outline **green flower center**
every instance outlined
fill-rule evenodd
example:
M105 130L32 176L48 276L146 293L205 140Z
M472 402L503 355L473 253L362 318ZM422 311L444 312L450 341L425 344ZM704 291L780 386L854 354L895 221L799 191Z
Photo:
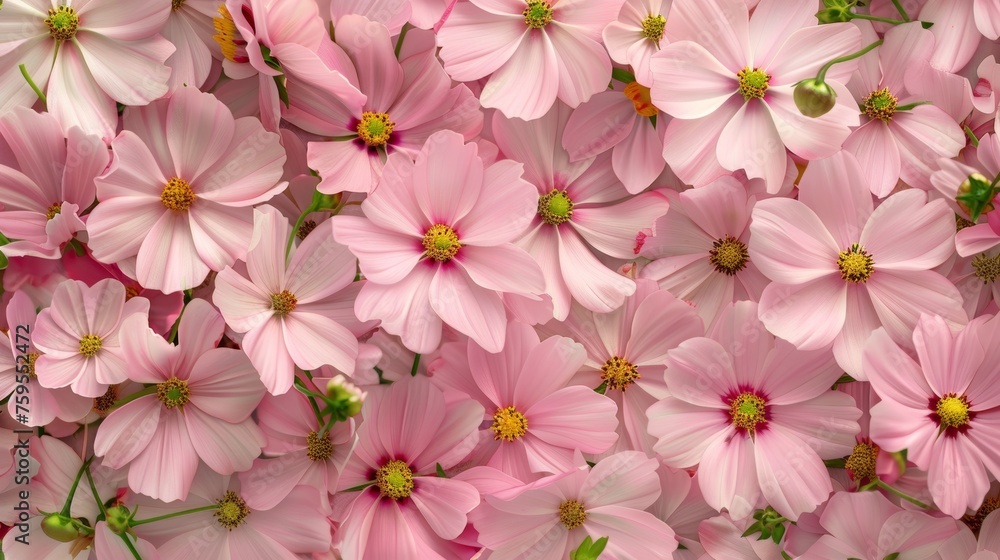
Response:
M381 467L376 473L376 486L379 488L381 496L390 498L397 501L409 497L413 490L414 486L412 471L406 463L400 460L390 460Z
M954 393L949 393L938 400L936 407L936 412L940 419L938 424L943 428L959 428L969 423L969 405L965 396L958 396Z
M847 250L839 253L837 264L841 272L842 278L846 281L853 283L864 283L870 278L874 271L874 262L872 256L858 244L854 244Z
M451 227L443 224L434 224L426 233L422 241L426 256L439 262L446 262L457 255L461 245L458 235Z
M538 206L538 213L545 223L551 225L558 225L570 220L572 216L574 204L568 195L566 190L561 191L554 189L548 193L539 197Z
M879 447L871 443L862 442L855 445L850 456L846 459L845 467L855 481L872 480L876 477L876 465L879 452Z
M165 382L158 384L156 389L157 397L163 404L166 408L171 409L175 407L182 407L188 402L190 394L187 381L172 377Z
M395 124L389 117L388 113L378 113L365 111L356 129L359 137L370 147L384 146L389 140Z
M80 339L80 353L86 357L93 357L99 352L102 346L102 338L96 335L88 334Z
M232 491L227 491L222 498L217 503L217 509L213 515L221 526L230 531L242 524L250 513L250 511L245 502L239 495Z
M737 74L739 85L739 93L743 96L746 101L763 98L769 86L770 75L759 69L752 69L746 67Z
M328 433L320 434L312 430L307 436L307 457L313 461L325 461L333 454L334 448L332 442L330 441Z
M525 24L532 29L539 29L543 28L553 20L553 11L548 2L541 0L529 0L525 9L522 13L524 17Z
M872 92L867 97L863 98L863 110L865 115L872 119L879 119L887 123L891 121L897 107L898 99L890 93L886 87Z
M271 295L271 308L277 316L282 317L286 316L296 308L297 304L297 297L286 289L279 293Z
M621 357L615 356L608 359L601 368L602 373L601 377L607 384L607 388L624 391L635 381L641 377L636 366L629 361Z
M654 15L650 15L642 21L642 35L646 38L658 44L662 38L666 22L666 18L661 15L658 14Z
M489 429L495 433L494 439L511 442L524 436L527 431L528 423L526 417L513 406L509 406L505 408L499 408L493 416L493 422Z
M48 10L48 16L44 20L51 37L59 41L66 41L74 38L79 25L79 18L72 7L64 6L59 7Z
M709 252L709 258L710 262L718 272L731 276L744 269L749 259L748 247L744 243L727 234L724 238L716 240L713 244L713 248Z
M195 194L189 183L183 179L176 177L170 178L161 193L161 203L168 209L180 212L187 211L193 203L196 198Z
M559 521L569 530L577 528L583 525L587 518L587 513L582 503L572 499L561 504L559 508Z
M761 396L748 392L743 392L730 402L730 412L732 424L735 427L753 433L758 425L767 421L765 416L766 408L766 402Z

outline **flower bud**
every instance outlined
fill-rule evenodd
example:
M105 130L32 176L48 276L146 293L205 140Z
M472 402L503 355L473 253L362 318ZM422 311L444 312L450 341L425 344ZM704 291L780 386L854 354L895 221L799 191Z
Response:
M848 7L834 7L832 8L827 8L819 11L816 16L820 24L824 24L840 22L847 22L851 20L851 13Z
M973 173L959 186L956 198L957 205L970 216L974 222L983 213L989 213L994 209L993 200L995 193L988 178L978 173Z
M327 394L331 401L333 401L338 411L343 414L345 419L356 415L360 413L363 401L367 394L350 382L342 375L337 375L328 382L327 389Z
M129 510L124 506L117 506L107 510L106 521L109 529L114 533L120 535L125 533L129 529L130 514Z
M78 538L80 534L72 519L57 513L53 513L46 516L41 524L43 533L55 541L66 543L71 542Z
M803 80L796 85L793 92L794 102L801 113L807 117L816 118L828 113L836 105L836 92L826 83L814 78Z

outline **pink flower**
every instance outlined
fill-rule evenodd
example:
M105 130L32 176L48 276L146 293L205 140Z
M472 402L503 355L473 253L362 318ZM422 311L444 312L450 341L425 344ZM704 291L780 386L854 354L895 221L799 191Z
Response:
M134 314L140 314L143 322L148 321L149 301L144 298L127 299L124 285L114 279L105 279L90 287L80 281L66 280L55 290L51 306L40 312L33 336L33 344L45 353L36 360L35 369L40 384L48 388L71 387L76 394L86 397L96 398L104 395L110 385L121 383L128 379L126 357L120 343L120 330L124 319Z
M524 481L533 480L535 472L557 473L574 468L574 450L595 454L604 452L617 440L614 402L586 386L570 384L586 358L585 348L568 337L554 336L542 341L531 327L517 322L508 324L507 340L502 352L492 355L470 340L466 355L444 360L444 364L434 369L431 380L444 389L454 389L470 396L484 406L482 446L477 453L481 463L498 469Z
M278 396L265 395L257 409L257 418L267 441L262 450L264 458L256 459L251 470L239 474L243 487L250 491L246 498L250 507L257 509L270 509L286 498L295 487L302 485L310 486L319 493L324 506L329 507L329 495L336 490L341 471L349 457L354 443L354 421L335 422L328 432L324 432L306 397L297 391Z
M639 193L654 183L664 170L666 164L662 157L663 135L670 118L651 104L648 88L637 82L631 82L625 86L624 91L608 91L599 93L573 111L568 120L561 141L573 162L591 158L612 149L612 166L616 175L630 194ZM655 129L653 124L654 116L657 123Z
M741 534L752 524L753 520L749 518L742 520L733 520L729 515L722 515L702 520L698 527L698 535L701 545L707 554L701 558L719 559L724 558L740 558L740 560L777 560L781 557L781 547L769 539L758 540L758 535L754 534L745 537Z
M587 309L597 312L607 312L618 308L635 290L634 281L616 273L601 258L634 259L641 233L652 228L655 220L667 212L669 205L665 196L657 191L631 196L615 177L608 154L573 163L561 143L571 110L560 102L540 119L528 122L518 119L507 119L495 112L492 127L496 142L502 153L524 164L524 178L534 185L538 202L528 232L517 242L541 264L545 282L545 292L552 297L554 319L565 320L574 299Z
M589 536L594 540L609 536L604 554L611 558L662 558L677 548L673 530L646 510L659 497L661 490L656 472L658 462L637 451L624 451L601 460L591 470L586 465L544 478L528 485L500 491L485 496L485 505L474 521L482 544L497 558L517 558L528 557L547 560L563 560Z
M479 492L468 482L436 476L436 469L449 469L465 458L479 441L478 425L483 417L484 407L469 399L448 399L424 377L409 377L393 383L386 388L370 392L362 408L363 422L358 431L358 444L341 477L340 488L347 501L337 534L337 543L342 556L355 559L428 558L437 555L452 559L463 546L452 542L466 529L468 513L480 503ZM368 484L356 494L347 493L345 489Z
M331 537L327 513L314 489L304 486L295 487L280 503L268 508L254 506L259 489L240 484L236 477L222 476L203 468L198 471L190 493L184 502L164 504L145 499L139 499L137 519L146 519L196 508L207 510L142 525L136 529L137 534L155 544L163 560L295 560L329 550Z
M175 45L176 50L166 61L166 65L172 68L168 83L172 92L184 86L200 88L208 79L213 63L213 52L210 47L215 47L213 22L213 18L218 15L219 0L183 0L182 2L172 3L172 9L162 30L163 36Z
M711 326L729 302L745 300L758 301L763 290L769 282L748 255L750 215L757 197L747 195L746 189L733 177L722 177L703 187L680 192L664 191L671 204L671 210L656 222L657 235L644 244L639 255L653 260L640 269L640 277L656 280L661 288L692 304L707 326Z
M241 345L260 374L266 388L271 394L283 394L292 387L295 365L305 370L313 370L323 365L331 365L342 372L353 373L358 352L357 337L373 325L363 325L344 312L352 307L357 290L346 290L353 282L356 271L355 258L345 247L334 242L331 222L323 222L286 259L285 250L291 228L286 218L272 206L256 208L254 234L246 259L249 279L229 267L218 274L213 299L231 328L245 335ZM354 333L341 322L345 320L359 332Z
M662 373L667 352L689 338L704 336L704 325L692 307L665 291L660 291L652 280L636 280L636 293L627 298L621 307L608 313L595 313L574 304L565 322L551 321L538 329L543 335L560 334L581 342L586 350L586 360L575 377L575 382L594 389L604 384L604 394L615 402L617 408L619 440L608 452L630 449L642 450L651 455L656 439L648 435L646 409L668 394Z
M965 203L957 199L963 184L974 174L979 174L989 184L1000 172L1000 137L990 132L980 139L978 147L966 149L961 161L945 158L939 158L936 163L937 170L930 174L929 180L934 189L939 192L957 214L965 219L971 218L970 210ZM995 201L984 209L984 215L980 216L979 222L961 229L956 235L955 243L958 254L965 257L995 248L1000 242L1000 233L993 227L997 212L990 206L997 206Z
M928 485L935 503L941 511L957 519L965 514L967 508L978 509L989 488L988 472L1000 475L1000 395L995 388L996 343L1000 338L1000 320L987 316L977 318L957 335L953 335L945 319L923 314L912 337L918 360L913 359L882 330L876 330L864 348L864 369L875 390L883 400L872 409L871 433L873 441L887 451L908 450L906 458L928 472Z
M826 61L860 49L860 31L848 23L817 25L813 3L794 0L763 0L749 17L745 0L707 0L696 2L678 2L673 6L668 30L681 40L671 42L652 57L652 101L658 108L675 117L667 129L663 155L673 170L684 182L700 186L730 171L744 169L749 178L764 178L769 193L778 193L785 175L787 162L785 148L808 161L829 156L838 151L859 118L842 85L854 67L852 63L836 64L827 75L827 82L840 93L836 108L820 118L803 117L791 97L796 82L813 77Z
M921 312L942 314L954 329L967 322L960 295L954 285L932 269L942 263L953 253L954 217L943 200L927 201L927 193L913 188L887 197L874 211L870 192L854 157L845 151L827 159L810 162L800 183L799 200L771 199L758 202L753 210L749 254L760 270L773 281L760 296L761 317L771 332L808 351L832 344L838 363L855 379L866 380L861 364L861 350L870 332L883 325L894 340L906 344Z
M440 56L448 73L457 81L472 81L490 77L479 99L484 107L500 109L508 118L536 119L549 112L557 98L571 107L575 107L606 88L611 74L611 61L601 43L603 28L616 18L623 0L531 0L526 3L518 0L471 0L458 3L439 32Z
M145 105L165 94L170 69L163 63L176 48L159 34L171 11L166 2L140 2L125 9L115 0L71 1L60 2L45 0L7 0L4 18L8 25L0 46L0 115L15 106L31 107L38 99L21 74L17 65L24 64L33 81L46 94L48 110L62 126L64 133L77 125L85 134L94 134L109 142L114 137L118 122L116 102L128 105Z
M259 109L261 121L266 130L277 133L283 107L287 108L289 104L287 81L297 81L314 87L351 107L357 107L365 99L338 69L326 66L319 52L329 44L327 33L315 2L302 2L298 0L226 0L217 7L218 16L214 18L215 34L213 38L222 50L224 71L228 77L239 80L256 78L257 101L255 109Z
M533 188L521 178L521 165L507 159L487 166L478 155L477 144L464 144L462 136L449 130L432 134L413 163L403 154L390 157L379 186L361 205L366 217L338 216L332 218L334 237L358 256L361 272L368 281L358 296L354 309L360 320L381 320L383 329L401 336L406 347L421 354L433 351L440 343L442 322L469 336L490 352L499 352L503 347L507 320L500 293L534 296L540 293L544 283L538 266L526 252L510 243L525 230L536 208Z
M692 338L667 353L666 384L671 395L648 408L650 434L659 438L655 449L666 465L680 469L698 465L699 486L707 503L718 510L726 509L733 518L744 519L756 509L761 498L791 521L823 504L833 489L823 460L846 456L853 446L860 413L850 396L829 389L842 373L827 349L802 351L767 332L757 316L757 303L741 301L726 309L707 338Z
M397 62L388 32L382 25L370 22L361 16L345 16L338 21L337 41L345 49L341 56L354 64L349 73L351 80L367 98L363 105L349 106L331 100L329 96L312 88L291 86L289 92L292 102L286 116L288 121L306 130L334 140L308 143L308 163L322 178L319 188L324 194L344 191L369 193L377 184L384 168L386 155L399 151L414 159L432 133L445 129L461 134L466 141L472 140L482 129L482 113L471 91L464 85L453 86L435 55L433 44Z
M125 129L112 143L114 158L108 171L97 180L98 203L88 220L89 245L96 260L116 263L133 274L142 286L171 293L202 284L210 270L219 271L244 257L253 228L251 204L262 203L285 188L285 183L278 183L285 157L276 134L266 132L255 118L234 119L230 110L212 95L185 87L171 97L125 113Z
M2 247L3 252L7 257L26 256L53 259L60 257L64 244L72 240L75 234L86 229L79 215L95 201L94 177L104 172L111 157L104 143L98 136L84 134L79 128L71 128L66 137L58 121L48 113L39 114L29 109L16 107L0 119L0 142L8 148L16 161L16 168L0 164L0 205L0 230L15 241Z
M129 466L128 482L131 490L165 501L186 499L200 461L222 475L249 469L266 440L250 416L265 392L249 361L241 351L229 348L216 348L224 328L222 317L204 300L194 299L185 307L178 330L179 346L173 346L149 329L142 315L133 315L124 321L120 333L131 380L155 386L155 391L133 400L112 412L101 424L94 443L94 453L103 458L103 465L116 469Z
M938 557L936 553L944 542L959 530L955 521L947 518L933 517L920 511L906 510L892 504L881 494L874 492L839 492L831 498L820 519L821 525L829 532L798 558L802 560L842 560L848 557L864 560L882 560L893 555L914 560L928 560Z
M0 376L0 395L8 397L7 410L10 417L29 426L46 426L57 418L67 422L76 422L88 414L93 406L93 399L79 396L69 387L49 389L42 387L34 370L41 354L33 339L37 329L37 318L35 305L24 291L16 291L8 302L5 310L8 327L9 352L1 360L4 375ZM12 395L19 385L26 387L28 397L26 406L23 398L19 410L16 396ZM27 421L23 422L23 416L27 416ZM1 338L0 342L8 342Z
M853 131L844 143L844 148L856 156L872 193L881 198L891 194L900 178L909 185L925 189L930 189L931 164L937 157L954 158L965 145L965 137L957 122L939 107L929 104L909 106L922 100L919 93L910 93L918 84L907 84L908 77L921 75L934 49L934 35L916 22L895 26L886 32L883 45L861 58L858 71L847 87L862 110L862 125ZM868 44L878 39L870 25L862 24L864 43Z
M664 29L673 0L626 0L622 6L616 20L608 24L602 32L603 41L612 59L619 64L627 64L631 66L638 82L648 87L653 81L649 63L652 56L668 43L664 35Z

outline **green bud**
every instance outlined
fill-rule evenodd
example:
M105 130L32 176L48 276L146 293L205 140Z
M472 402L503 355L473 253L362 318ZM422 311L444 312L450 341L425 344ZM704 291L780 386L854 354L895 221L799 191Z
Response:
M976 221L982 213L994 210L993 202L996 192L988 178L978 173L973 173L960 185L956 197L956 204L970 216L972 221Z
M56 541L66 543L71 542L78 538L80 534L72 519L57 513L53 513L45 517L41 524L42 530L47 536Z
M341 199L341 194L330 195L322 193L317 190L313 194L312 200L309 208L313 211L332 211L337 207Z
M107 510L106 522L110 530L114 533L120 535L124 534L129 529L130 514L129 510L124 506L117 506Z
M364 399L367 394L351 383L342 375L337 375L328 382L327 389L327 395L337 412L342 414L344 419L354 416L360 413Z
M819 23L824 24L840 22L849 22L852 18L852 14L848 8L836 7L820 10L816 15Z
M830 85L813 77L799 82L794 88L793 95L796 106L803 115L812 118L817 118L829 112L835 106L837 94Z

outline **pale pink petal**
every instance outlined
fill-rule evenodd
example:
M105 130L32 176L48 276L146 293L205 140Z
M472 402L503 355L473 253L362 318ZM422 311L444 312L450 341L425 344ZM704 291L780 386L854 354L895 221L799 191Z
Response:
M881 326L881 321L875 310L867 290L862 286L851 284L847 286L847 310L843 329L834 341L833 352L838 364L850 375L858 380L867 380L863 365L862 352L865 344L872 332Z
M175 411L161 415L160 423L148 445L130 464L128 481L129 487L138 492L163 501L182 500L186 498L199 463L198 456L191 442L181 414Z
M679 2L672 6L668 31L678 32L678 39L685 40L698 41L710 50L711 54L734 74L753 61L750 46L749 18L746 2L729 0L708 0L701 2ZM708 30L714 39L706 42L703 34Z
M410 498L434 532L443 539L454 539L460 535L467 525L467 513L477 506L480 500L479 493L471 484L456 480L449 480L433 477L420 477L415 480L415 488Z
M695 120L673 119L666 127L663 156L673 172L686 183L697 185L704 185L720 177L732 174L720 165L716 154L717 142L722 131L742 105L742 100L734 97L709 116Z
M440 56L448 73L457 81L468 81L480 79L495 72L503 65L509 61L520 44L523 36L529 34L522 20L509 17L498 17L482 10L470 3L457 3L445 25L440 29L438 36L441 46Z
M604 553L612 557L625 558L652 558L673 552L675 545L674 531L665 523L648 512L616 505L607 505L587 510L588 517L584 526L594 541L602 537L609 537Z
M282 320L275 317L271 317L249 330L243 338L242 347L258 372L264 385L271 394L283 394L292 386L294 375L294 362L288 350L283 333Z
M649 433L659 439L653 448L666 465L676 468L688 468L699 464L706 449L715 442L720 443L733 437L735 432L727 420L728 413L715 409L708 409L687 403L678 399L669 397L659 401L648 409L649 423Z
M892 195L875 210L861 234L860 244L872 254L879 269L901 270L925 270L941 264L952 254L954 228L952 213L943 200L935 200L927 203L927 193L914 189Z
M790 519L797 520L801 514L811 512L818 506L824 502L833 490L829 474L823 462L813 449L782 426L774 425L755 438L757 473L765 500ZM794 460L787 459L794 456Z
M599 251L610 256L627 259L635 256L636 237L641 230L652 226L656 219L667 213L669 206L667 198L656 191L637 195L617 204L600 207L574 209L572 220L573 226L590 245Z
M185 410L184 417L193 447L205 464L220 474L230 474L234 472L248 470L256 457L260 455L260 450L265 442L263 435L253 421L248 419L240 423L234 424L216 419L206 414L196 407Z
M750 46L755 66L767 68L769 72L786 60L781 54L797 55L804 47L800 44L796 50L790 49L787 44L792 35L804 28L808 30L805 35L814 37L821 32L822 26L816 26L815 12L810 4L786 1L769 1L754 10L749 28ZM830 56L818 56L818 59L833 58L847 52ZM815 48L810 41L807 48ZM826 25L835 29L841 26Z
M481 159L477 155L476 143L465 144L462 135L449 131L443 131L434 135L416 157L409 183L419 207L431 224L456 225L477 203L483 184L484 171Z
M594 157L620 143L628 136L636 120L632 102L618 91L606 91L594 95L588 102L581 105L569 117L561 139L562 145L573 161ZM595 138L593 131L600 131Z
M626 353L630 360L637 364L662 364L667 356L667 352L684 341L697 336L701 336L704 331L704 324L696 318L696 311L684 302L665 291L658 291L644 298L636 310L631 325L632 332L627 344Z
M561 389L542 399L533 405L524 413L529 420L529 432L535 437L549 445L569 449L578 449L585 453L600 453L608 449L618 438L615 429L617 427L616 406L612 400L595 392L589 387L573 386Z
M166 94L170 69L162 63L174 52L175 48L170 42L158 35L136 42L128 42L112 39L103 35L89 32L81 32L73 42L77 45L87 66L104 92L116 101L129 105L144 105Z
M207 201L192 206L188 213L190 230L200 259L211 269L217 271L231 265L238 259L244 259L247 246L247 239L252 237L253 233L252 215L248 208L236 208Z
M932 459L934 441L938 438L938 425L930 419L926 400L918 410L891 400L883 400L871 408L870 436L873 442L886 452L893 452L907 450L907 459L912 462L919 468L926 470Z
M556 51L547 33L526 33L513 53L503 66L493 73L481 93L480 102L484 108L497 108L508 118L536 119L547 113L552 106L560 89L560 71ZM521 79L525 76L532 76L535 78L526 82Z
M361 270L365 277L375 282L388 285L400 282L411 273L423 255L423 248L419 239L383 229L366 219L353 216L337 216L331 221L336 242L349 246L354 254L359 257Z
M614 148L612 156L613 169L630 194L637 194L649 187L662 173L665 167L665 162L662 157L663 145L660 134L647 119L636 119L632 133L627 136L622 143ZM661 132L665 127L661 125Z
M624 298L635 292L635 282L614 272L598 260L576 232L558 231L559 264L563 274L563 279L574 299L586 308L598 312L608 312L622 305Z
M514 387L508 387L508 392L499 396L504 400L512 399L512 403L520 408L529 409L540 400L567 386L586 360L586 352L582 346L568 337L558 336L550 337L538 344L536 339L532 340L524 325L516 327L511 327L513 332L520 331L515 348L520 347L521 352L517 352L508 359L523 359L517 366L518 371ZM531 345L525 354L524 346ZM515 364L507 364L513 368Z
M432 352L440 345L442 321L432 308L429 299L430 286L435 275L431 266L416 266L413 273L395 285L385 286L369 282L362 288L356 300L355 311L361 321L382 320L382 326L387 332L401 336L406 347L412 351L423 353Z
M114 138L118 119L115 102L99 85L79 49L73 43L64 43L54 57L54 63L46 92L47 109L67 130L76 125L89 134L96 134L107 142ZM164 83L164 90L157 97L166 91Z
M441 265L437 268L429 287L429 300L431 308L446 323L460 332L467 335L490 352L499 352L503 347L505 337L506 315L499 295L475 284L466 272L454 266Z
M764 179L769 193L775 193L779 191L785 174L787 162L785 149L778 131L765 103L752 100L744 104L722 131L716 152L720 165L732 171L744 168L748 177Z
M893 131L899 146L902 163L900 173L903 180L909 184L926 190L931 187L929 180L930 175L934 170L929 164L938 158L931 155L950 158L956 156L965 145L966 139L961 129L952 117L939 108L932 105L920 105L909 111L898 113L893 120Z
M739 382L734 371L732 358L722 345L710 338L699 337L684 341L667 354L665 379L671 395L692 405L721 410L729 408L724 399L731 392L738 388Z
M729 440L717 441L707 447L699 465L699 486L703 497L710 506L718 510L727 509L734 518L741 519L747 517L753 510L761 494L761 486L758 482L758 469L755 465L755 443L744 434L738 433ZM764 434L760 434L757 439L758 445Z
M527 252L520 248L509 244L486 248L473 246L463 247L455 260L465 271L476 285L486 289L502 292L524 294L541 294L544 289L544 278L538 265Z
M895 188L900 176L901 163L899 149L894 136L887 125L879 120L875 119L866 123L852 133L843 144L844 149L854 154L864 173L872 193L881 198L889 195Z
M136 269L139 281L144 287L156 289L168 293L192 288L200 284L211 270L198 256L197 250L186 215L173 212L163 213L147 235L139 249L137 257Z
M177 176L190 182L201 175L206 169L217 162L228 149L235 131L235 125L231 114L227 107L213 96L191 88L183 88L172 95L166 117L166 141L173 159ZM204 130L202 134L192 135L191 130Z
M484 169L482 188L476 205L460 220L455 224L463 244L478 245L494 245L511 242L525 232L537 212L538 193L534 186L522 179L523 165L517 162L509 160L502 160Z
M660 495L660 478L657 474L658 462L639 451L627 451L616 454L607 460L600 461L594 466L580 490L579 495L582 501L587 504L588 509L611 505L639 509L646 509L656 501ZM615 484L621 480L628 480L629 484Z
M265 206L253 211L253 228L245 260L248 275L260 292L267 291L269 295L278 293L284 289L286 263L285 248L291 227L287 219L275 207Z
M832 275L798 285L789 285L773 283L765 288L760 299L760 318L770 332L793 343L801 350L816 350L832 343L845 324L847 306L847 291L846 282Z
M961 295L952 283L936 272L932 271L898 271L883 270L876 272L866 284L876 312L889 335L895 340L904 341L908 339L921 313L936 314L945 318L951 328L956 329L968 321L962 303Z
M694 119L709 116L736 94L738 87L737 76L722 64L701 44L689 41L683 41L669 44L650 59L650 70L654 80L650 93L653 104L661 110L675 117L686 119Z
M95 454L103 457L103 464L111 468L120 468L130 462L148 446L159 423L161 404L154 396L145 396L111 413L101 425L94 443Z
M356 258L346 247L334 241L332 222L328 221L321 224L294 250L287 273L288 280L285 288L295 294L300 305L309 303L324 298L328 298L347 287L353 282L356 272Z
M358 351L358 341L348 329L329 318L319 314L304 311L290 313L281 322L289 354L300 368L306 370L313 370L323 365L330 365L342 372L353 372Z
M236 118L233 136L237 140L229 144L229 149L211 166L192 181L192 187L200 197L222 205L244 207L267 201L287 187L287 183L279 182L286 156L277 134L264 129L255 117Z
M836 263L838 254L842 250L816 214L801 202L782 198L774 198L758 202L753 209L753 221L750 226L751 240L749 247L750 258L763 273L776 282L799 283L815 281L832 275L839 271ZM794 247L794 253L787 250Z
M322 193L331 194L347 191L354 192L370 192L378 182L378 172L375 167L374 157L353 141L331 141L329 142L310 142L307 149L309 166L317 170L322 179L319 188Z
M571 107L576 107L590 99L592 95L606 89L611 72L611 62L598 37L585 38L577 25L565 26L557 21L545 29L556 55L558 71L558 98ZM596 3L580 3L575 7L562 7L575 0L562 0L558 6L574 16L583 15L589 8L613 6L612 2Z
M990 482L982 461L979 457L973 444L963 436L953 437L938 437L935 442L928 470L928 487L936 505L942 512L955 518L963 517L967 509L977 509L982 503L983 499L990 490Z
M761 57L761 52L755 52L754 65L766 68L771 77L771 83L778 85L793 85L801 80L814 77L826 61L852 53L862 48L861 33L856 25L840 23L819 25L813 25L795 29L790 29L780 36L783 40L770 63ZM752 30L766 25L767 14L754 12L754 23L762 22L760 26L752 25ZM837 71L845 73L851 69L849 63L844 63ZM830 80L839 81L844 74L826 76ZM778 18L783 23L791 19L782 12L782 17ZM781 3L771 2L776 5Z

